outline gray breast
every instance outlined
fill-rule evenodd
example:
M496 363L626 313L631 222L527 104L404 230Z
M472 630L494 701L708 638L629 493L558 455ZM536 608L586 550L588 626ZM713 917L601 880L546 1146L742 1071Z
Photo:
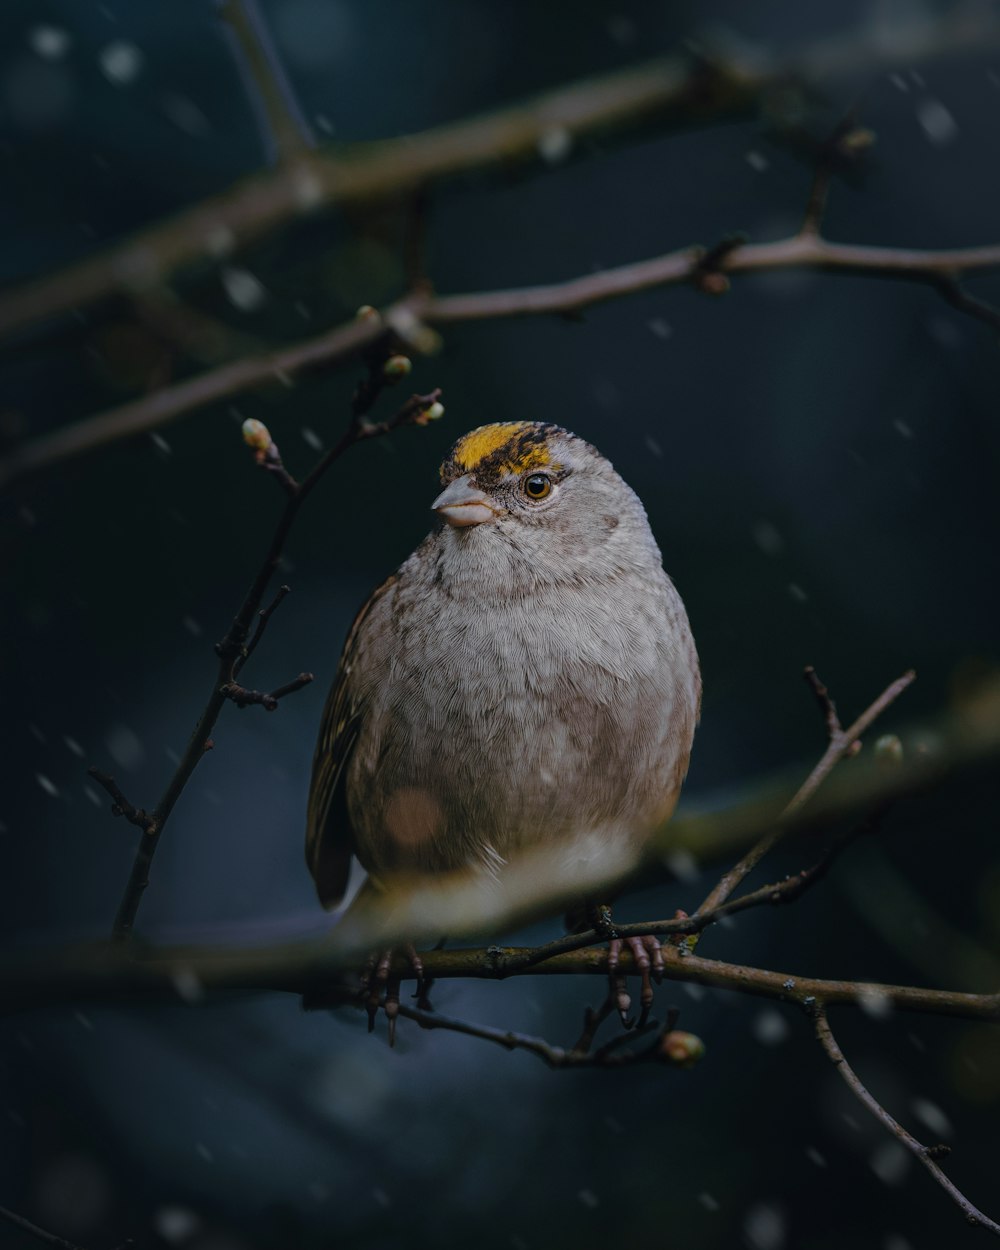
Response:
M366 710L347 776L348 808L359 858L374 873L408 869L431 871L479 864L493 869L520 847L609 825L638 834L670 813L686 768L698 705L697 662L683 605L660 567L621 571L608 580L583 579L568 597L565 586L533 585L514 591L501 566L474 584L441 578L440 559L428 560L434 537L402 568L399 582L367 624L358 648L364 650L365 689L356 692Z

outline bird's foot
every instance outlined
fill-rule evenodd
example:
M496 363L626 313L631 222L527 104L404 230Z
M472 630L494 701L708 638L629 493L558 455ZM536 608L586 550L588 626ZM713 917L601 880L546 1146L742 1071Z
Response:
M388 1024L388 1036L390 1048L395 1045L396 1023L399 1013L401 976L393 970L393 961L397 952L395 948L389 948L371 956L360 979L368 1018L368 1031L373 1032L380 1005L384 1008ZM427 1010L431 1009L427 994L431 984L425 979L422 960L412 944L407 943L402 949L416 977L418 1006Z
M620 957L623 946L628 946L641 978L639 1028L643 1027L647 1021L653 1002L653 978L659 984L662 980L664 965L660 942L652 934L639 937L622 938L610 937L607 963L610 985L610 994L625 1029L633 1028L637 1022L629 1016L631 999L627 991L626 978L620 971Z

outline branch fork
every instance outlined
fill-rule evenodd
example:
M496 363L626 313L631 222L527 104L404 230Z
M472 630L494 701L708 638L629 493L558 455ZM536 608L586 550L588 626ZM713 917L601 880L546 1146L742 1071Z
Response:
M92 766L87 771L89 776L105 789L112 800L111 812L116 817L124 817L130 823L141 829L146 834L156 833L156 818L144 809L134 806L125 796L113 777Z
M267 693L244 687L234 681L225 683L220 689L221 694L241 709L254 705L263 706L268 712L276 710L281 699L301 689L314 680L314 673L304 672L290 682Z

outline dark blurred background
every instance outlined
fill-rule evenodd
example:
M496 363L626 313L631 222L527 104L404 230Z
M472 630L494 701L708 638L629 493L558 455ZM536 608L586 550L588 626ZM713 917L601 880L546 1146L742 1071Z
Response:
M438 462L457 435L486 420L547 418L592 439L639 492L692 619L706 675L704 713L685 801L710 805L781 765L809 763L823 748L823 729L799 672L814 662L849 718L907 666L920 678L885 727L939 712L997 659L996 335L919 285L791 272L737 280L723 299L679 287L618 300L575 322L537 319L448 327L439 356L415 361L414 385L444 387L445 421L355 449L306 506L282 577L294 587L246 677L266 690L309 668L319 679L272 714L229 707L164 839L139 920L148 940L256 941L317 934L324 926L301 855L304 802L319 712L354 608L427 530ZM695 1071L548 1072L531 1056L404 1025L395 1052L353 1012L304 1014L292 997L251 997L196 1007L49 1008L0 1023L0 1203L93 1250L121 1242L202 1250L468 1244L519 1250L647 1240L692 1246L916 1248L983 1238L848 1095L795 1012L713 991L664 986L657 993L708 1046ZM213 681L214 655L282 505L276 485L255 469L238 433L244 417L264 419L297 474L343 429L357 369L342 367L259 389L12 486L3 498L4 608L0 912L6 943L29 946L106 934L127 875L136 838L84 774L89 763L115 773L135 803L153 804ZM858 46L852 69L784 99L800 129L819 137L854 103L878 140L863 170L834 185L826 231L838 240L927 248L997 241L1000 42L885 69L873 52L951 18L955 7L926 1L491 4L481 0L262 0L261 7L304 114L324 143L394 136L484 111L561 83L697 44L779 62L804 47ZM244 78L210 0L7 0L0 12L0 277L10 284L57 268L260 169L268 155ZM552 146L545 160L435 185L427 210L428 270L443 293L555 281L741 231L757 242L793 231L808 194L812 160L769 98L749 117ZM992 990L997 984L1000 882L993 780L982 770L894 809L878 839L858 846L824 885L792 909L750 915L704 939L704 954L798 972ZM175 282L181 299L222 324L216 357L306 337L402 292L403 207L318 214ZM951 1143L953 1177L995 1217L1000 1057L995 1026L839 1011L834 1023L861 1076L918 1136ZM123 300L20 332L0 346L0 432L7 444L115 405L207 364L164 349L163 336ZM598 984L548 979L441 985L435 1003L449 1013L572 1041ZM666 915L697 902L712 878L709 863L695 880L659 886L625 903L629 915ZM1000 300L1000 278L982 277L970 289ZM535 942L558 932L555 922L513 936ZM0 1245L35 1244L0 1225Z

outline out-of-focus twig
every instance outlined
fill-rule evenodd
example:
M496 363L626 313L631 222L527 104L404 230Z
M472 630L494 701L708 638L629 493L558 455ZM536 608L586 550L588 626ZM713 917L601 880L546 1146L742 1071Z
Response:
M59 1250L83 1250L79 1245L46 1230L6 1207L0 1206L0 1218L34 1238L38 1242ZM124 1250L133 1244L129 1239L119 1246L116 1250Z
M280 164L315 146L315 141L304 115L295 98L290 82L275 49L257 0L218 0L219 12L232 36L252 103L261 120L261 126L269 158Z

